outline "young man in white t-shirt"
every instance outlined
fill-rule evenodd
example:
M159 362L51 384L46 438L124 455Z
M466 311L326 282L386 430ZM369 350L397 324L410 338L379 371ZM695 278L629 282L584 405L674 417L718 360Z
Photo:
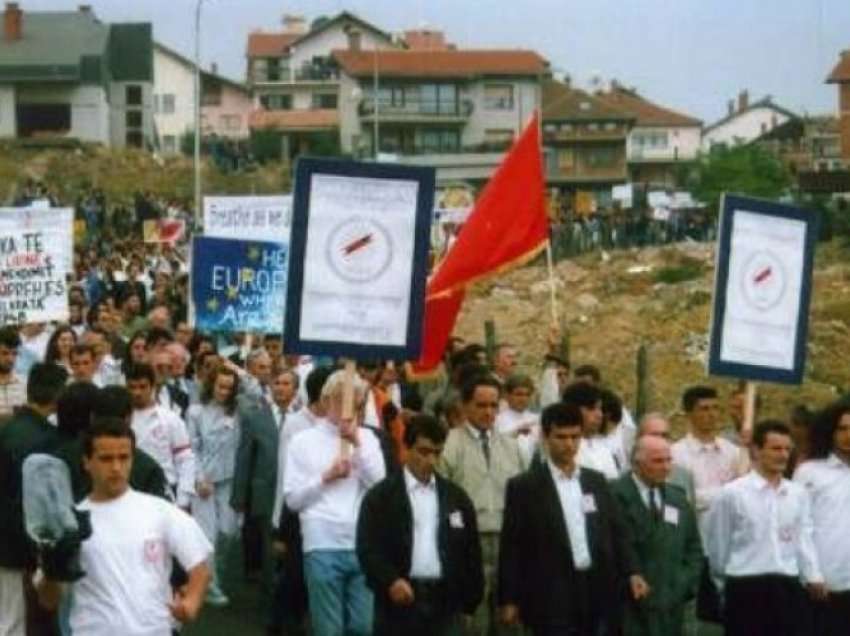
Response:
M80 564L86 575L72 585L70 619L71 633L92 636L171 636L173 619L182 623L194 621L200 611L210 578L206 563L212 547L197 524L189 515L165 500L132 490L128 484L135 441L132 431L122 419L97 417L85 434L83 464L92 481L92 493L77 507L91 514L92 536L81 545ZM43 579L37 583L42 604L55 605L60 594L60 583ZM169 581L174 557L188 573L188 582L173 595Z

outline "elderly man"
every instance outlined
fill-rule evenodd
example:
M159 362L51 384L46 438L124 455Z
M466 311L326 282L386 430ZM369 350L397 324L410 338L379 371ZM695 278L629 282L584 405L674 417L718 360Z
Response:
M378 439L372 432L360 426L358 413L364 403L368 386L358 376L348 379L344 370L329 376L322 389L322 402L326 415L291 440L287 453L284 493L287 506L299 514L302 529L305 579L307 585L312 628L315 636L334 636L341 634L364 636L373 633L373 595L369 590L355 552L355 540L358 511L366 490L385 477L386 470ZM355 409L346 409L343 404L346 382L353 382Z
M671 438L671 427L669 421L663 414L654 412L646 415L641 420L638 432L638 437L645 436L651 436L664 439L669 442ZM693 475L687 468L673 462L667 478L668 483L678 486L684 490L691 505L695 505L695 491Z
M625 606L623 632L627 636L679 636L682 632L684 613L686 602L695 597L703 563L701 543L694 513L684 490L668 482L672 465L670 445L665 438L644 434L636 441L631 472L612 483L612 491L622 510L637 573L646 585L643 589L632 590Z

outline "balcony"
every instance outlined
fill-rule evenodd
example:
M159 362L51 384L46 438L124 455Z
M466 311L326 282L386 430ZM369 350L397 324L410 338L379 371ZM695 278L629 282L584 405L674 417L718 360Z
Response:
M463 124L468 120L474 109L473 101L466 99L455 101L420 100L407 102L402 105L395 104L388 100L378 100L378 122L411 123L426 123L430 122ZM358 104L358 113L363 123L375 123L375 107L373 98L365 98Z

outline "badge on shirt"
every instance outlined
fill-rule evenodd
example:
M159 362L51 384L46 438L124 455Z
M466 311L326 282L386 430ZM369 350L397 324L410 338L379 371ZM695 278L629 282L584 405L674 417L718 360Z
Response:
M594 496L593 494L583 494L582 499L582 512L586 514L593 513L597 512L597 509Z
M158 539L149 539L144 541L144 558L147 563L156 564L162 561L164 557L164 545L162 540Z
M449 523L451 528L459 529L463 529L465 527L461 511L457 510L450 513L449 518Z
M792 526L788 526L786 525L779 528L779 535L780 541L785 542L792 542L794 539L794 530Z
M664 521L675 526L679 524L679 510L674 507L669 505L665 505L664 510Z

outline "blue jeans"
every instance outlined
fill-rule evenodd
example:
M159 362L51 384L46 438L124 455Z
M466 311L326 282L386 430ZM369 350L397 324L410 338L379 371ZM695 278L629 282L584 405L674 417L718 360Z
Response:
M344 550L320 550L308 552L304 556L304 575L307 587L313 636L368 636L372 634L373 624L373 595L366 585L365 579L354 551Z

